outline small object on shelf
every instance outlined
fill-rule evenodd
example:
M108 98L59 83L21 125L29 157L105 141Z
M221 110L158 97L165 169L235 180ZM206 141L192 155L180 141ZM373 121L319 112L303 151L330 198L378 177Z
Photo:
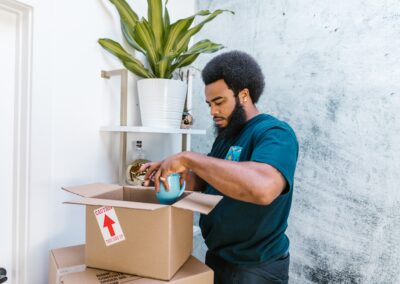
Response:
M145 158L145 153L142 148L142 141L138 140L140 141L136 141L136 145L135 150L133 153L131 161L127 167L126 172L126 182L131 185L138 186L139 186L143 185L144 179L144 177L147 171L139 172L140 167L144 164L145 164L151 161Z
M186 112L183 112L182 116L181 129L190 129L193 125L193 117L189 112L185 111Z

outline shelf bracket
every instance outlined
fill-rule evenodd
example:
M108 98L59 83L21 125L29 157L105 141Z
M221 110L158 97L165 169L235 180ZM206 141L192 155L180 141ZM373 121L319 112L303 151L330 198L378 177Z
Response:
M193 78L195 75L194 70L190 69L192 68L189 68L185 69L182 75L182 77L186 80L187 84L187 91L185 103L185 109L189 111L191 111L192 107L192 92ZM190 151L191 147L191 137L190 135L182 134L181 145L182 152L185 151Z
M107 71L101 70L101 78L109 79L113 76L121 76L120 91L120 126L127 126L127 100L128 78L128 71L125 69L119 69L115 70ZM126 132L120 132L120 155L119 172L118 170L119 176L119 184L123 185L125 182L125 163L127 148L126 142L127 134Z

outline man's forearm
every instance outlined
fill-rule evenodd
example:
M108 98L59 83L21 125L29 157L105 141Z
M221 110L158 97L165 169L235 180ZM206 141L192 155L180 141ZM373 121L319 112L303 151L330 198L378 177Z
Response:
M190 169L200 178L217 189L226 196L243 201L259 204L270 204L282 191L286 181L277 180L271 177L276 174L275 169L268 165L262 164L255 162L241 162L229 161L206 156L192 152L184 152L182 155L182 160L186 167Z

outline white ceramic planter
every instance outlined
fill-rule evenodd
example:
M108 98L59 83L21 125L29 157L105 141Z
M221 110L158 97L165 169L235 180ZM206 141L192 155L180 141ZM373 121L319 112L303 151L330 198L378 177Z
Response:
M142 125L148 127L176 128L180 128L187 90L187 86L185 82L177 80L165 79L142 79L138 81L138 92L142 124Z

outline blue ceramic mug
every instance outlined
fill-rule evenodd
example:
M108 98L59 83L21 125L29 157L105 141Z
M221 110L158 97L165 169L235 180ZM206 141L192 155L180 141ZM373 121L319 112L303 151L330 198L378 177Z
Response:
M176 173L172 174L167 177L167 181L169 185L169 191L166 191L164 185L160 180L160 187L159 192L156 193L156 196L158 200L159 200L161 204L171 204L175 202L183 193L185 189L186 183L186 181L183 182L182 187L180 185L180 174Z

